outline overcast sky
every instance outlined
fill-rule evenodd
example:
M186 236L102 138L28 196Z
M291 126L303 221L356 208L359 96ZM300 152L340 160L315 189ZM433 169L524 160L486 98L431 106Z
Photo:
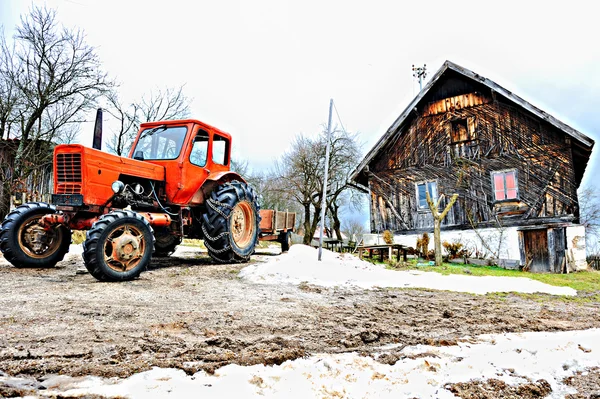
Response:
M283 152L296 134L315 135L327 120L329 99L333 98L345 129L359 133L366 153L418 92L418 85L412 77L411 64L426 65L431 76L447 59L491 79L595 140L599 139L600 52L597 15L589 1L430 1L422 2L382 1L270 0L208 1L36 0L31 3L20 0L0 0L0 23L9 37L21 13L26 13L32 3L57 9L59 21L86 30L88 43L96 47L106 71L122 83L120 91L125 99L136 99L151 88L185 85L185 93L192 98L192 116L231 133L234 137L234 156L248 160L254 170L267 167ZM584 184L592 184L600 172L596 148L584 179ZM92 125L85 128L82 140L91 145Z

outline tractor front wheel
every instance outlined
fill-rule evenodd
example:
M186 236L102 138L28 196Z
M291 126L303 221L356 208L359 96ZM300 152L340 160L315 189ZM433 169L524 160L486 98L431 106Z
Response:
M257 196L252 187L240 181L231 181L218 186L207 200L207 211L203 216L203 222L202 226L204 237L204 242L210 256L219 263L232 263L247 262L254 251L258 238L260 218Z
M71 242L71 230L61 225L50 227L45 227L39 224L40 218L45 215L57 213L55 207L46 203L38 202L31 202L19 206L7 215L0 228L0 249L5 258L17 268L51 268L61 261L69 250L69 246Z
M150 263L154 244L154 237L152 228L146 219L138 213L131 211L114 211L102 216L87 233L86 239L83 244L83 257L85 265L92 276L101 281L122 281L131 280L139 276L141 272L145 270Z

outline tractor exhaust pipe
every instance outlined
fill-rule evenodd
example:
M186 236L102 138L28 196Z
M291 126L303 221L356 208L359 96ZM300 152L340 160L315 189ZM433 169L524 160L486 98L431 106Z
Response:
M101 108L98 108L97 111L94 129L93 143L92 148L96 149L101 150L102 138L102 119L103 113Z

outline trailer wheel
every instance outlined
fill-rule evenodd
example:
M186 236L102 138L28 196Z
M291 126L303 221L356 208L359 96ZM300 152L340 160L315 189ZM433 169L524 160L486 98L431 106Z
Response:
M154 250L153 257L167 257L174 253L177 247L182 241L181 237L169 233L169 231L165 229L157 230L154 232L155 237Z
M232 263L247 262L254 251L258 238L260 218L257 196L253 188L245 183L238 181L232 181L218 186L211 194L210 198L206 200L207 211L203 216L203 222L202 227L205 245L211 258L220 263Z
M292 236L290 231L286 232L282 232L279 234L278 241L280 242L281 246L282 253L285 252L289 251L290 246L292 245Z
M46 203L38 202L32 202L19 206L7 215L0 228L0 249L5 258L17 268L51 268L61 261L69 250L69 246L71 242L71 230L64 226L59 225L46 230L37 223L42 215L57 213L56 208Z
M146 270L151 260L154 244L154 237L152 228L144 217L133 211L115 211L104 215L97 221L87 233L86 239L83 244L83 257L85 265L92 276L101 281L122 281L131 280L139 276L142 271Z

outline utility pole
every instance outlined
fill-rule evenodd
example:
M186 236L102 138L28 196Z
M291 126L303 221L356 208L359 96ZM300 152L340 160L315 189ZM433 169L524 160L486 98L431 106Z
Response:
M422 90L422 83L424 79L425 79L427 75L426 68L426 64L423 65L423 67L417 67L416 68L414 64L412 65L413 77L418 79L419 83L420 91Z
M330 141L331 129L332 117L333 99L330 99L329 114L327 132L326 158L325 160L324 183L323 185L322 200L321 217L318 256L318 261L321 261L322 254L323 234L324 226L325 222L326 202L327 189L328 179L328 171L330 152Z

